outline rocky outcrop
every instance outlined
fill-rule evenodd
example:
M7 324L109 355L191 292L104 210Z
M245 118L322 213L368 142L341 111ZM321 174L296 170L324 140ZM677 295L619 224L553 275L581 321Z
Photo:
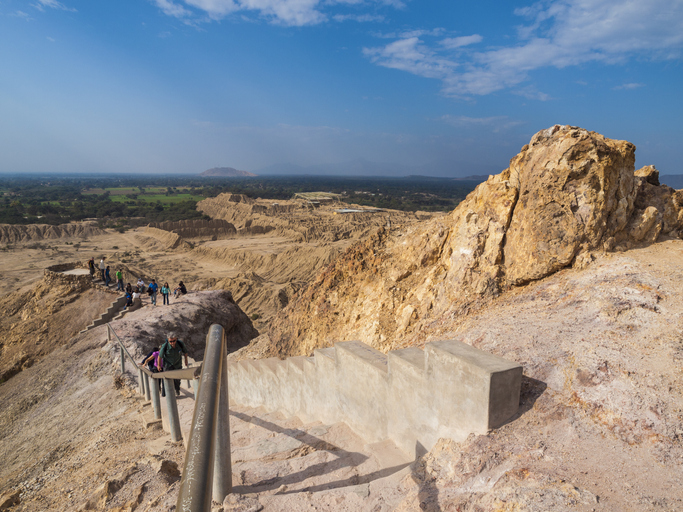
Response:
M367 236L388 223L395 227L402 227L423 219L432 217L436 214L421 212L405 212L394 210L378 210L366 211L361 207L356 207L359 211L351 213L339 213L338 210L347 210L352 206L344 203L326 204L315 208L308 200L296 199L275 202L271 200L254 199L238 194L222 194L214 198L208 198L198 203L198 210L214 219L220 219L235 227L238 236L247 236L268 234L287 238L299 242L332 242L358 239Z
M509 168L478 186L450 215L410 227L407 231L380 229L375 235L355 245L333 262L278 315L270 330L274 353L291 355L308 354L313 348L330 345L332 341L356 339L383 350L420 341L420 330L426 326L478 308L507 288L542 278L570 265L586 265L594 251L622 250L653 242L664 233L675 237L683 226L683 193L656 184L656 168L646 168L634 173L635 146L629 142L613 140L577 127L557 125L537 133L511 162Z
M199 219L194 219L190 220L168 221L157 223L152 223L147 226L175 233L182 238L213 237L224 236L228 236L236 234L236 229L234 225L221 219L213 219L209 220Z
M20 225L0 224L0 243L11 243L33 241L38 240L77 237L82 237L84 238L101 234L106 232L93 223L83 222L58 225L37 224L25 225Z
M144 232L144 235L135 235L147 249L153 250L172 251L170 250L185 251L190 250L191 246L181 238L178 234L163 230L151 227L147 227Z

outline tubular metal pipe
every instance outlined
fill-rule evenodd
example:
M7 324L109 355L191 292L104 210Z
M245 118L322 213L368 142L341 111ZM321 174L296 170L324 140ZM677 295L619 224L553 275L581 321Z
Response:
M215 449L215 440L217 428L223 357L224 332L221 326L213 324L208 333L200 386L193 416L192 431L188 445L183 473L176 508L179 512L207 512L211 510Z
M144 374L141 368L138 368L139 380L139 388L140 394L144 395L145 393L144 378Z
M159 382L157 379L148 379L152 389L150 390L152 403L153 404L154 418L158 420L162 418L161 413Z
M192 380L193 397L195 401L197 400L199 385L199 380L195 378L195 379Z
M145 397L147 401L151 401L150 384L150 379L146 372L145 374L143 371L144 384L145 390Z
M229 414L229 408L227 362L227 350L225 340L223 340L221 356L222 364L217 421L217 428L215 437L214 452L213 489L212 496L214 501L222 503L225 497L232 492L231 460Z
M120 351L120 355L121 371L122 376L125 372L125 354L123 349L121 346Z
M180 441L182 437L178 410L173 379L164 379L164 385L166 397L169 425L172 441L175 442Z

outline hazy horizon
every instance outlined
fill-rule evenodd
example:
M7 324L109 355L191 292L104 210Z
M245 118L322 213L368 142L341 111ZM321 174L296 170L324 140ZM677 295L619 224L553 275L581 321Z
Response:
M574 125L637 145L637 167L653 164L664 174L678 174L683 156L680 119L682 114L683 1L677 0L592 0L531 0L518 4L488 0L472 4L402 0L265 0L256 3L243 0L164 0L99 2L76 0L5 0L0 6L0 56L4 65L0 77L0 172L54 172L194 174L213 167L228 167L258 173L277 166L332 171L354 161L367 165L335 172L386 175L418 172L452 177L500 172L536 132L558 123Z

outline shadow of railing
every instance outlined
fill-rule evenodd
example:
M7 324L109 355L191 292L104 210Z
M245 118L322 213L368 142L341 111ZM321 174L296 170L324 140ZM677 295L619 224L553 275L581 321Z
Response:
M350 452L300 429L285 429L273 423L248 414L230 411L230 415L245 422L250 423L273 432L291 437L317 451L326 451L335 456L336 460L329 461L312 465L303 470L278 478L274 478L248 485L237 486L233 487L233 492L244 493L262 492L277 489L283 485L290 486L308 480L312 475L320 476L338 471L345 468L360 466L364 462L368 460L370 456L357 452ZM316 492L357 485L370 482L393 474L410 465L412 461L399 465L379 470L363 475L357 475L341 480L305 487L283 492L282 494L305 492Z

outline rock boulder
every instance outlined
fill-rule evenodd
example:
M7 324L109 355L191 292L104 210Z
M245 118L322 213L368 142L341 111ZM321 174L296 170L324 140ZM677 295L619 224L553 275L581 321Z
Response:
M309 354L314 348L330 345L333 341L357 339L382 350L419 342L423 328L477 308L507 288L538 280L570 265L587 266L593 259L592 252L618 250L655 242L662 234L676 236L683 226L683 192L658 184L658 170L650 166L634 172L635 146L629 142L614 140L577 127L557 125L537 133L510 162L510 167L477 187L449 216L436 218L399 230L384 229L352 247L330 264L278 314L270 329L272 355Z

